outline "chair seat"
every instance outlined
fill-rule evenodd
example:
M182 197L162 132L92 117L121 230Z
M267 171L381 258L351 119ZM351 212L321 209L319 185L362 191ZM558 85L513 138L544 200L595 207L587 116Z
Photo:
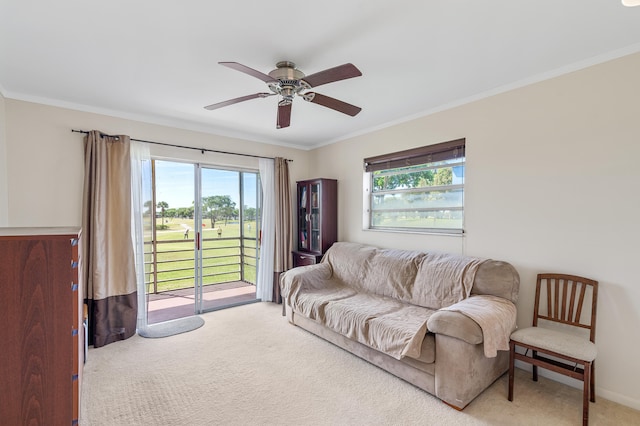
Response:
M515 342L537 347L543 350L546 350L577 359L590 362L596 358L597 353L597 349L595 344L588 340L574 335L540 327L530 327L517 330L511 334L511 340Z

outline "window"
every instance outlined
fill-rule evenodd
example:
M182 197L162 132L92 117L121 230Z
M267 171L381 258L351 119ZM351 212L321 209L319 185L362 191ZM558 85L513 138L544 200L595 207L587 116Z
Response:
M463 233L464 199L465 139L456 140L364 159L364 229L375 229L451 233Z

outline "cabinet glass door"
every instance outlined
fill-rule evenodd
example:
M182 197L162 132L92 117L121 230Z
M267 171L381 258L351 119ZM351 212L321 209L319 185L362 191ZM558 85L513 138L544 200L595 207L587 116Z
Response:
M307 185L299 186L299 192L298 197L299 201L298 212L298 229L299 233L298 242L298 248L302 250L309 250L308 228L307 224L308 218L308 211L307 206L308 202Z
M311 251L321 252L320 243L320 183L315 183L310 185L310 202L309 225L311 231L310 234L310 243Z

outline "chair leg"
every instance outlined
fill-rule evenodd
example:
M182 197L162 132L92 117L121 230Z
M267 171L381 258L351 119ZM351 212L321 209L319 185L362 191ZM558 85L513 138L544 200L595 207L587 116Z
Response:
M508 396L508 400L513 401L514 374L515 352L515 343L512 341L510 341L510 347L509 370L509 375Z
M533 381L538 381L538 368L536 365L532 365L532 377ZM535 358L537 357L537 351L532 351L532 357Z
M583 393L583 426L588 426L589 412L589 396L591 384L591 376L592 370L591 372L592 365L589 361L584 364L584 373L583 380L584 378Z
M591 378L590 383L590 401L594 403L596 402L595 391L595 361L592 361L591 365L590 374Z

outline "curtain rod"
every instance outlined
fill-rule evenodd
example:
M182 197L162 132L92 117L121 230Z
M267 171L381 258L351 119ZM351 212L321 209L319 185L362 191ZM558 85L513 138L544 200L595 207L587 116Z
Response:
M131 141L134 141L171 147L187 149L196 150L201 151L202 155L203 153L208 152L224 154L242 156L257 158L270 159L276 159L273 157L261 156L257 155L231 152L218 150L214 150L205 148L201 148L185 146L174 144L165 143L153 141L130 138ZM71 132L87 134L90 132L87 131L72 129ZM117 137L117 135L110 135L100 132L101 136ZM293 160L289 159L284 159L288 162L293 162Z

